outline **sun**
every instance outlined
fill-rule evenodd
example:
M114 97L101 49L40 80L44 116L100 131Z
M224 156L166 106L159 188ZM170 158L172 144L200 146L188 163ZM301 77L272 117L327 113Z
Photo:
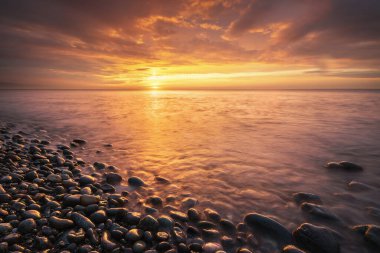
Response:
M151 76L148 77L149 85L151 89L155 90L159 89L160 85L160 79L158 75L157 76L157 71L156 69L152 69L152 73Z

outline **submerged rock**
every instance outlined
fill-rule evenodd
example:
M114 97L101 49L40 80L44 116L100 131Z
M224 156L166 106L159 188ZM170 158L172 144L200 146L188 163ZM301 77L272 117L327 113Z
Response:
M340 253L340 244L338 239L338 235L335 231L328 228L307 223L304 223L296 229L293 233L295 240L304 248L314 253Z
M376 246L380 249L380 226L371 224L367 225L359 225L352 228L354 229L352 230L357 231L362 234L364 239L370 243Z
M276 240L280 245L280 246L284 246L291 243L292 241L292 235L283 225L276 221L275 220L263 215L256 213L252 213L245 216L244 221L248 226L254 230L268 232L268 235L275 238Z
M140 187L145 185L144 181L138 177L134 176L132 178L131 176L128 180L128 184L131 186L136 187Z
M342 162L329 162L326 166L326 168L334 170L342 170L350 172L358 172L363 171L363 167L362 167L359 165L350 162L344 161L340 161Z
M294 193L293 196L294 201L299 205L305 202L313 203L318 204L322 204L322 202L321 198L317 195L311 193L301 192L297 192L299 193Z
M313 215L315 217L333 220L339 220L339 218L334 214L328 210L323 207L323 206L311 203L303 203L301 206L302 211L303 211L309 214L309 215Z

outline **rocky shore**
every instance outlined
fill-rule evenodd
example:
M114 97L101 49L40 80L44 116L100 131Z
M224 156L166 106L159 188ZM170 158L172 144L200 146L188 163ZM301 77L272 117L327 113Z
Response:
M153 195L143 199L137 193L146 186L145 182L139 177L121 178L116 167L97 162L91 165L96 170L95 174L86 174L85 168L88 164L77 156L71 148L87 144L85 140L75 139L68 145L53 145L47 140L30 138L25 134L5 125L0 131L0 252L93 252L176 253L199 252L212 253L235 252L239 253L262 252L302 253L300 252L340 253L340 243L345 239L338 233L327 227L306 223L300 224L293 232L275 220L262 214L254 213L247 214L241 223L235 224L212 209L197 210L197 200L188 197L180 207L170 206L170 200ZM295 193L293 199L307 215L334 221L340 220L323 205L323 200L317 195L309 193ZM380 247L380 226L366 224L348 228L362 236L373 248ZM358 173L364 169L352 162L329 163L326 168ZM128 182L133 192L117 192L115 186L123 181ZM130 202L141 203L145 207L143 212L134 209ZM264 243L274 243L275 251L265 249ZM158 176L156 180L164 184L170 182L164 178ZM365 187L352 183L358 187Z

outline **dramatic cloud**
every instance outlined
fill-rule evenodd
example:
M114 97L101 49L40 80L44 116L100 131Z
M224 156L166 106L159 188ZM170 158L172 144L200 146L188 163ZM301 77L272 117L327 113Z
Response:
M211 87L215 76L219 83L222 77L230 80L229 85L237 87L241 79L235 80L237 76L246 78L245 83L265 82L277 73L294 73L300 82L307 82L308 78L318 76L334 81L337 76L351 83L365 79L371 86L379 84L380 48L380 1L376 0L215 0L150 0L134 1L116 0L112 1L56 0L5 0L0 3L0 82L2 87L58 87L62 88L91 87L143 88L153 83L168 84L168 87L175 87L186 81L185 86L193 85L194 80L180 79L185 76L205 77L204 84ZM198 78L198 87L202 80Z

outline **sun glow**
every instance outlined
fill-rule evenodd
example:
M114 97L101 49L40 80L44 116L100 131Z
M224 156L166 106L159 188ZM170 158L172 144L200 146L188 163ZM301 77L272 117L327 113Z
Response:
M155 90L159 89L160 83L161 78L157 75L157 71L156 69L152 69L152 73L151 76L148 77L148 79L151 89Z

